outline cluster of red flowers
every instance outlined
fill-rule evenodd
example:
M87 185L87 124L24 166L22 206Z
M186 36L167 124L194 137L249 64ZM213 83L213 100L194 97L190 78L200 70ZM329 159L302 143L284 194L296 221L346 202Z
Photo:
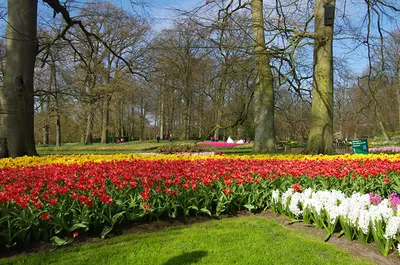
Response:
M251 182L258 183L261 179L272 180L278 177L289 175L295 178L306 175L313 179L319 175L327 177L343 178L347 176L361 176L366 178L386 174L392 171L400 171L400 161L378 160L281 160L229 159L170 160L145 160L117 161L97 163L86 163L82 165L61 165L31 166L16 168L4 168L0 170L0 203L12 201L24 208L31 204L38 209L46 205L55 206L60 200L60 195L66 196L79 201L86 206L92 206L94 200L109 204L114 202L108 189L111 184L116 190L127 189L137 189L144 202L148 202L152 190L172 196L178 196L180 190L196 190L199 185L209 185L217 181L223 180L225 186L221 189L226 195L231 193L230 184L235 183L239 185ZM387 178L383 181L388 184L391 180Z
M299 184L297 183L293 185L292 186L291 188L295 191L302 191L302 186Z

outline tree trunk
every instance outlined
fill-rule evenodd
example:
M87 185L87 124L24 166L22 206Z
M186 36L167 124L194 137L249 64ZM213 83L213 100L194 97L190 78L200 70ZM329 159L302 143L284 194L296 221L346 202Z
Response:
M132 142L134 139L134 117L135 113L134 110L134 106L132 105L130 109L131 109L130 122L130 138ZM129 111L128 112L129 114Z
M237 139L245 139L244 134L244 128L243 124L239 124L237 128Z
M59 100L58 95L57 78L57 74L56 72L54 59L53 58L52 71L54 83L54 105L56 121L56 128L55 126L56 132L56 136L55 143L57 147L60 147L62 145L61 134L61 122L59 110Z
M162 138L164 134L164 122L165 118L164 109L164 98L163 93L161 97L160 112L160 121L159 136Z
M273 77L270 65L270 58L266 50L265 43L264 27L263 8L263 0L251 0L252 28L254 39L254 52L256 63L257 76L259 84L255 92L255 111L254 115L255 127L255 135L253 151L258 152L275 152L275 137L274 114L274 96Z
M88 110L86 128L85 136L85 140L84 144L92 144L93 142L93 129L94 125L95 105L95 100L93 97L93 93L96 86L96 82L97 76L93 73L91 82L89 82L89 89L88 94L90 98L88 105ZM96 65L97 61L93 64Z
M385 141L389 141L390 139L385 128L384 124L382 120L382 116L381 112L377 103L375 101L374 107L375 117L377 121L383 137Z
M202 136L202 131L203 109L203 95L202 97L199 93L198 102L198 107L197 112L198 110L198 134L197 138L200 140L203 135Z
M328 4L335 6L335 0L317 0L315 10L315 28L314 51L313 80L312 103L311 124L307 147L304 151L305 153L320 154L332 154L334 150L333 147L333 51L332 47L333 41L333 26L326 26L324 20L324 6Z
M214 104L215 108L215 125L218 126L215 130L214 133L214 138L216 139L220 139L220 131L219 127L220 125L221 127L223 114L225 94L227 83L227 65L226 60L224 64L224 69L221 76L221 79L214 98L215 98Z
M101 143L104 144L108 143L108 131L109 121L110 105L111 97L110 95L106 95L104 101L103 109L102 128Z
M144 102L143 95L140 99L140 125L139 140L145 140L144 132L146 116L145 104Z
M49 80L48 93L46 102L45 106L46 108L45 112L46 114L46 118L43 127L43 144L48 145L49 145L49 136L51 111L51 106L50 108L51 102L51 97L50 97L52 89L53 77L53 66L51 66L51 68ZM43 102L42 105L43 107Z
M400 130L400 82L398 81L396 81L396 93L397 97L398 113L398 130Z
M15 0L8 0L8 17L6 33L6 63L3 86L1 89L1 124L0 141L2 144L0 152L3 156L17 157L27 155L37 155L34 139L34 109L33 86L33 79L35 62L38 45L37 42L37 1Z
M398 128L400 131L400 57L396 55L395 60L395 70L394 68L395 74L395 78L394 82L396 90L397 101L398 109ZM396 45L396 53L394 54L398 55L400 54L399 47L400 43L399 45ZM400 42L400 39L399 40Z
M94 104L95 103L91 102L89 104L89 111L87 117L87 121L85 137L85 144L92 144L93 142L93 135L92 135L94 124Z
M62 143L61 132L61 122L59 113L58 104L57 102L56 105L57 103L55 111L56 119L56 145L57 147L61 147Z
M43 127L43 144L45 145L49 145L49 130L50 126L48 122L48 120L47 118Z

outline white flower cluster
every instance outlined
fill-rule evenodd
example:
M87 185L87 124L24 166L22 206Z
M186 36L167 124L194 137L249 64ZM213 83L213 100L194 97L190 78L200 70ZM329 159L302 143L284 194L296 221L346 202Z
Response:
M400 217L397 213L391 206L388 199L384 199L377 205L372 204L370 200L370 196L366 194L355 193L348 197L341 191L334 190L328 191L327 190L314 192L310 189L307 189L302 192L294 192L292 188L280 195L278 190L273 191L273 203L281 203L284 209L288 210L297 217L301 217L305 208L314 213L319 217L324 213L328 217L331 224L335 224L338 217L343 217L346 222L349 226L361 231L365 234L368 234L371 228L376 230L376 224L380 223L384 229L383 236L387 239L396 239L400 232Z

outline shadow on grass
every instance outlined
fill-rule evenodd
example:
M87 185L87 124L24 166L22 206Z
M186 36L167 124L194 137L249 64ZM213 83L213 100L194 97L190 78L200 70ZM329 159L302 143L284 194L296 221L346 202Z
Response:
M163 263L163 265L178 265L176 264L182 265L186 265L198 263L203 257L207 256L208 253L205 251L191 251L193 252L188 252L172 258L167 261L168 262Z

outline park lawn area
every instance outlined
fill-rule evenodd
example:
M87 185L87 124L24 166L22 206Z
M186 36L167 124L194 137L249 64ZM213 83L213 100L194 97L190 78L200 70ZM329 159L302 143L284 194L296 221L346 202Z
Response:
M109 144L94 143L90 145L85 145L81 143L68 143L58 147L51 145L47 146L43 145L37 145L36 148L39 155L60 155L83 154L127 154L147 152L157 152L161 148L168 150L168 148L176 149L178 153L181 146L183 152L186 151L184 147L196 145L197 141L186 140L166 141L162 140L159 144L156 140L148 140L144 141L131 141L123 143L107 143ZM245 145L241 146L238 146L226 148L214 148L210 146L206 147L217 152L222 152L226 154L250 154L252 151L252 145Z
M70 143L65 144L60 147L52 146L46 146L40 145L36 146L37 152L41 155L45 155L62 154L66 155L71 154L104 154L127 153L131 153L147 151L155 150L163 146L171 145L171 142L167 141L162 141L159 143L153 139L148 141L130 141L123 143L115 144L117 143L112 143L106 144L96 143L89 145L85 145L81 143ZM187 144L194 143L194 141L174 141L173 144Z
M87 265L94 264L141 264L145 265L156 264L170 265L177 264L183 265L188 264L321 264L374 264L364 259L350 256L346 251L328 243L323 242L318 236L307 234L301 231L287 229L277 221L272 219L266 219L261 216L244 216L246 217L229 218L204 222L185 226L171 227L155 232L142 232L128 234L90 243L81 243L58 249L52 252L45 251L38 253L0 259L0 264L61 264L66 265L71 264L76 265L83 264Z

